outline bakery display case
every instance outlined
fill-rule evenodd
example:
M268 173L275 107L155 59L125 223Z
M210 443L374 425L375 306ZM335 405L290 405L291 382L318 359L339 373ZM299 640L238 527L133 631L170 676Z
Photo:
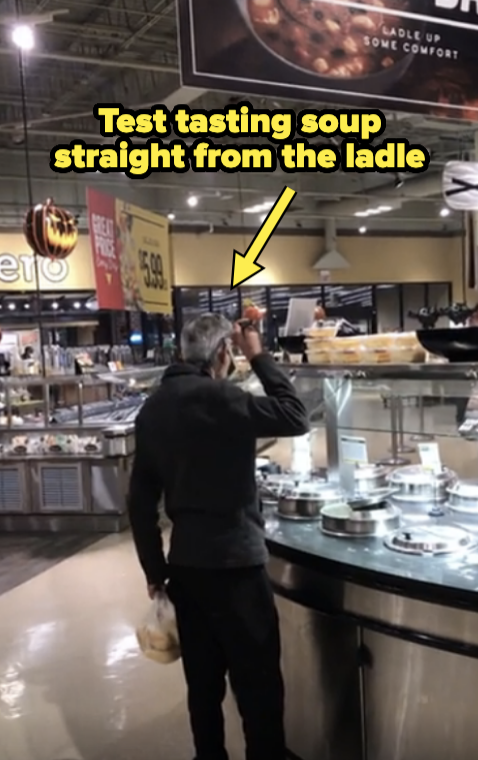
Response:
M37 378L1 378L0 386L0 531L86 531L111 532L121 530L127 526L126 497L134 450L134 420L149 392L162 377L163 368L147 367L97 375ZM86 401L98 386L106 391L103 400ZM72 404L65 404L65 386Z
M271 558L268 570L277 600L282 637L288 746L292 756L307 760L318 758L349 760L403 760L420 760L431 755L440 760L456 757L466 760L475 758L478 733L472 696L478 674L478 449L475 399L478 369L474 364L437 362L396 364L392 362L346 363L339 365L300 364L292 369L295 386L308 407L312 431L301 439L276 442L258 462L257 476L266 522L267 540ZM457 415L458 402L467 410L462 421ZM384 394L393 404L384 407Z

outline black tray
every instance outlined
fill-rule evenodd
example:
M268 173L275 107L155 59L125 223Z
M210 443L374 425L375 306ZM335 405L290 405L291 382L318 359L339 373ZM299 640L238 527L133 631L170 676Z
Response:
M466 363L478 361L478 327L453 328L442 328L423 330L418 330L416 334L418 339L423 347L431 353L445 358L454 363L461 362Z

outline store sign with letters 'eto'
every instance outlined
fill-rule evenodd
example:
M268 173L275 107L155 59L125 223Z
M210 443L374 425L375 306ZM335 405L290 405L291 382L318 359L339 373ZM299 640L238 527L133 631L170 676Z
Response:
M91 245L96 279L98 304L100 308L168 314L172 312L171 289L171 269L169 239L169 226L166 218L97 191L89 189L87 194Z
M70 291L93 290L95 286L93 275L89 242L87 236L80 236L77 247L74 254L66 259L58 260L41 257L37 259L38 266L39 284L42 291ZM23 234L17 233L3 233L0 237L0 287L6 291L21 292L27 292L36 290L37 284L34 253L28 249Z

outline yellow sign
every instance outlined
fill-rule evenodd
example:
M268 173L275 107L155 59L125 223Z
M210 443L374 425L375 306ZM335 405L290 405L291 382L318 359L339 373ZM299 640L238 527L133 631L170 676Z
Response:
M117 241L125 308L131 310L139 309L147 312L168 314L172 314L172 289L169 241L169 226L167 218L116 199Z
M231 290L248 280L265 268L261 265L257 264L257 260L274 232L295 196L297 192L286 186L267 216L253 240L244 255L234 250L231 281Z
M78 291L95 289L95 281L91 255L90 243L87 235L81 235L76 248L68 258L60 260L38 257L38 265L40 280L41 291ZM23 234L0 234L0 291L21 292L36 290L36 285L34 257L25 240Z

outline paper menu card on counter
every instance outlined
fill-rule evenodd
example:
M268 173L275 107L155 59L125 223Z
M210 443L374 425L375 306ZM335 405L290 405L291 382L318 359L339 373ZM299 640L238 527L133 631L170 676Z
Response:
M340 435L340 456L339 475L341 488L348 494L352 495L355 491L355 471L357 467L365 465L369 463L366 438L351 436Z
M368 456L367 443L365 438L348 436L340 436L341 458L344 464L356 466L365 465L369 463Z
M418 451L423 468L435 474L438 474L442 472L442 465L438 443L436 442L424 442L418 444Z

